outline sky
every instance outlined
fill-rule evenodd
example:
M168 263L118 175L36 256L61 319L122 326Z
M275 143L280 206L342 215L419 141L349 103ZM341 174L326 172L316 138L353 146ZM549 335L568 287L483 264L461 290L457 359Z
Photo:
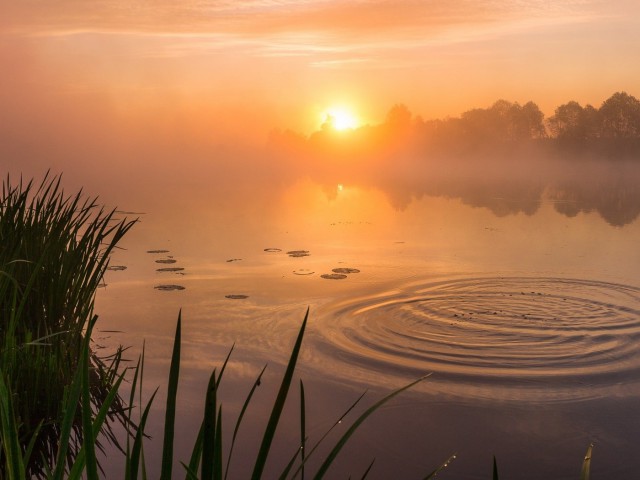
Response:
M361 124L379 124L393 105L403 104L426 120L458 115L472 108L486 108L499 98L523 104L532 99L547 116L560 104L573 100L598 106L616 90L640 97L640 3L634 0L560 0L556 1L456 0L383 0L365 1L307 0L197 0L183 2L123 0L87 1L68 0L0 2L0 166L57 165L65 158L90 164L108 161L150 163L180 152L204 159L231 145L263 144L273 130L290 130L309 136L325 120L328 109L339 106L349 109Z

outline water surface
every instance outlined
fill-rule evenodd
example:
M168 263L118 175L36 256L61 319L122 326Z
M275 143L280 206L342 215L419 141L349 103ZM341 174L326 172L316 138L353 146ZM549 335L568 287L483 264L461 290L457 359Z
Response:
M496 169L482 175L480 165L461 170L432 167L417 175L348 178L350 174L293 176L278 183L239 181L230 187L196 185L189 196L158 197L111 262L122 267L109 271L97 304L101 329L123 333L105 333L103 343L133 345L132 354L146 341L146 385L164 387L177 311L183 314L183 368L179 403L182 440L176 453L184 460L197 429L204 388L210 370L221 363L232 343L236 345L227 376L225 407L231 419L264 363L271 364L243 436L242 450L252 451L266 421L265 416L305 311L311 310L298 373L307 391L310 436L318 437L364 389L370 402L428 372L432 376L379 411L364 427L335 468L342 474L360 475L374 456L378 458L371 478L417 478L456 451L458 456L441 478L488 478L495 454L505 478L577 478L586 446L594 440L593 478L630 478L640 466L635 450L640 441L640 421L636 411L640 396L640 281L638 167L625 163L573 164L560 168ZM296 388L269 468L272 473L287 462L297 439ZM252 467L239 459L231 466L238 478L246 477ZM159 431L162 416L158 413L151 433ZM161 447L152 441L150 453Z

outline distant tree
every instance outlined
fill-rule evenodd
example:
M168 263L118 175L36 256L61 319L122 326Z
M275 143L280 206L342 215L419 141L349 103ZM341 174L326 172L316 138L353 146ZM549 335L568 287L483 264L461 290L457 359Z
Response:
M412 119L412 115L408 108L403 104L396 104L391 108L387 114L385 123L389 126L393 128L402 128L400 129L408 128L411 124Z
M502 99L497 101L488 109L473 109L462 114L462 121L465 134L472 143L487 143L492 144L510 142L519 142L544 137L545 131L543 122L544 116L535 103L529 102L523 106Z
M552 135L560 141L565 143L576 144L583 143L587 140L598 136L598 113L596 109L590 105L583 107L577 102L571 101L556 108L554 115L548 119L547 124Z
M544 125L544 115L535 102L530 101L521 107L518 113L518 117L514 119L514 123L518 132L518 138L527 139L535 139L544 138L546 135L546 131Z
M600 119L600 133L603 138L640 138L640 101L624 92L617 92L604 102L598 111Z

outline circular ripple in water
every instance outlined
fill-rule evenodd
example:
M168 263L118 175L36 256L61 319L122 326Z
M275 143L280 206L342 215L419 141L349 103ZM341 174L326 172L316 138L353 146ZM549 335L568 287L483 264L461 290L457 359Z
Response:
M638 385L640 378L640 289L614 283L569 279L512 277L508 278L469 278L413 285L403 290L342 303L327 315L318 345L320 352L329 354L328 362L345 362L340 371L375 372L380 378L416 376L429 372L435 372L427 383L437 383L452 394L511 399L525 398L544 401L595 397L611 394L613 388L627 392L631 385Z

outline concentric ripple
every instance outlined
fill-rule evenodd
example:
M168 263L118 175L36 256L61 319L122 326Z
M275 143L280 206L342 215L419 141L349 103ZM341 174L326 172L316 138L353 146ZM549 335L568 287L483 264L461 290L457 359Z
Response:
M360 377L368 372L383 381L391 377L415 376L428 372L435 372L428 384L434 382L454 395L547 401L594 397L613 394L626 394L640 385L640 289L615 283L558 278L501 277L455 279L411 285L399 290L342 303L333 307L325 317L317 346L327 362L341 362L339 369Z

